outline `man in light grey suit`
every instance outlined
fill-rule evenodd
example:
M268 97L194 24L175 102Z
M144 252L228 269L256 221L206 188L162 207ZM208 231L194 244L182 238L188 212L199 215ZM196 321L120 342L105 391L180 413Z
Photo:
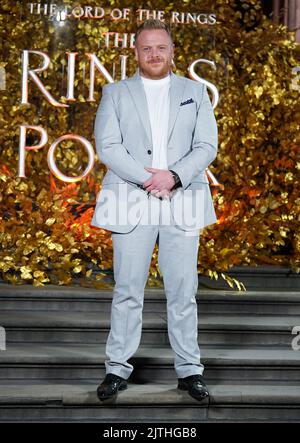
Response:
M103 86L102 97L95 120L95 137L98 157L109 168L103 180L91 224L112 231L114 276L115 284L111 312L111 327L106 346L106 377L97 389L97 396L102 400L112 397L119 391L127 388L127 380L134 368L128 361L138 349L141 336L144 292L154 247L157 241L159 247L158 264L163 277L167 301L168 332L170 343L175 355L174 365L178 378L178 387L200 401L209 395L202 376L204 368L200 361L196 296L198 285L197 262L200 230L217 221L205 169L217 156L217 127L211 103L205 85L174 74L171 70L174 54L174 46L169 28L161 20L147 20L137 29L135 43L135 55L139 68L133 77Z

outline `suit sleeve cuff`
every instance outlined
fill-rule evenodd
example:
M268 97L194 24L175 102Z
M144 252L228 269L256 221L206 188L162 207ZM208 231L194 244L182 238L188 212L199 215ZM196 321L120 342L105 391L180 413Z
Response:
M173 176L175 181L175 185L173 186L171 190L177 189L178 187L182 187L182 183L180 178L178 174L174 170L170 170L170 172L171 172Z

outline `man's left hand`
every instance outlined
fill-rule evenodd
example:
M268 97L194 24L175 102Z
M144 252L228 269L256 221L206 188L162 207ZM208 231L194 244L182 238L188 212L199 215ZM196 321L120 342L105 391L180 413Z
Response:
M158 168L145 167L145 169L149 172L153 173L152 177L147 180L143 183L144 188L148 191L155 190L161 191L166 189L166 190L170 191L173 187L175 185L175 181L172 174L169 170L157 169Z

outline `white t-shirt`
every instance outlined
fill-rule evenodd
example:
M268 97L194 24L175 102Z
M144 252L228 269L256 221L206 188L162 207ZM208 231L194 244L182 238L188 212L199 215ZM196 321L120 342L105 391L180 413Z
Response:
M153 145L152 168L168 169L167 154L167 139L170 103L170 96L169 92L170 86L170 73L166 77L156 80L151 79L141 76L147 100L152 136ZM165 211L168 219L170 210L170 204L168 200L160 200L151 194L149 200L148 210L144 212L141 222L145 224L144 220L146 220L152 224L159 224Z
M147 100L152 134L153 145L152 168L168 169L167 156L167 137L169 116L170 98L169 90L170 86L170 73L166 77L156 80L146 78L141 76Z

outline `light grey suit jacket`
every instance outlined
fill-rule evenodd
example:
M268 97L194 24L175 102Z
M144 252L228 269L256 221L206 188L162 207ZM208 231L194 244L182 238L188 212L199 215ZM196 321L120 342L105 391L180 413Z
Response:
M141 216L149 197L146 191L138 188L153 175L144 169L144 166L151 167L153 146L147 101L138 68L134 76L117 82L105 85L102 90L102 97L97 111L94 128L94 132L98 157L108 168L99 193L91 225L120 233L130 232L139 223L136 217L132 223L125 218L114 217L114 207L117 206L119 211L129 211L139 198ZM198 222L196 228L203 228L217 221L209 185L205 170L216 157L218 144L218 131L213 109L205 85L198 82L175 74L171 71L170 94L170 107L167 149L168 168L178 173L183 186L175 191L177 201L189 190L202 190L203 202L203 213ZM171 198L171 209L176 221L175 198ZM177 224L183 230L192 229L181 220Z

